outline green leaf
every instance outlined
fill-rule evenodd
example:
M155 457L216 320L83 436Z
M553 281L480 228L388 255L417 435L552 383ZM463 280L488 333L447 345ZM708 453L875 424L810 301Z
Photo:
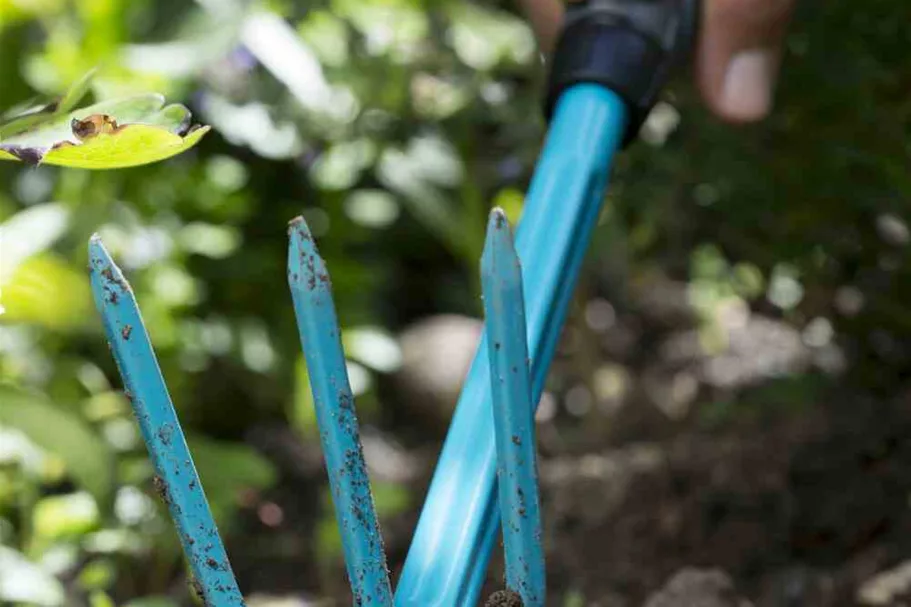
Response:
M188 108L179 104L172 104L163 108L145 119L144 124L151 126L157 126L177 135L182 133L186 133L191 126L192 115Z
M90 607L116 607L116 605L110 597L105 593L101 591L95 591L90 594L89 601Z
M89 89L96 70L91 70L73 84L59 100L36 105L34 100L22 106L14 108L4 114L0 121L0 140L13 136L55 119L71 111L79 101L84 98Z
M85 491L71 494L55 495L41 499L35 505L32 512L33 527L36 540L43 542L45 546L57 540L79 538L95 529L100 520L96 502Z
M405 511L411 503L410 494L408 488L402 484L389 482L379 482L373 484L372 491L374 499L377 516L381 518L394 516Z
M68 229L71 215L70 211L61 203L45 203L31 206L18 212L0 224L0 240L3 244L3 251L0 257L0 287L9 281L18 266L27 259L46 250L56 242Z
M57 104L52 102L40 103L33 99L25 104L12 108L0 117L0 140L20 133L53 119L57 110Z
M78 578L80 586L85 589L98 591L109 588L115 582L117 573L117 565L115 561L107 558L100 558L88 563L80 572ZM117 607L112 603L106 603L102 603L111 607Z
M28 19L33 19L39 17L43 17L54 14L60 11L65 0L0 0L0 32L6 26Z
M89 90L97 70L92 69L71 85L58 104L58 112L62 113L69 112L83 99Z
M329 515L320 519L317 525L316 534L316 544L318 552L321 556L321 563L326 563L342 555L343 551L343 547L340 532L338 528L338 524L329 510Z
M77 144L81 141L73 131L73 120L82 121L91 116L108 116L118 124L135 123L148 116L157 114L164 105L164 98L157 94L144 94L123 98L103 101L79 110L63 114L55 115L50 119L43 120L38 128L29 128L4 137L0 149L4 147L20 149L45 150L66 142Z
M528 25L511 14L493 10L469 3L453 3L448 6L452 25L450 34L455 52L464 63L477 70L489 70L501 63L510 62L517 64L526 64L533 60L535 51L534 38Z
M9 605L24 604L46 607L56 607L65 603L65 592L62 584L52 575L36 564L26 559L24 555L8 547L0 546L0 604Z
M57 148L49 152L43 159L43 164L89 169L114 169L131 167L154 163L177 155L196 145L211 128L207 126L196 130L184 137L169 132L159 127L135 124L126 126L115 134L101 134L84 144Z
M5 137L0 144L0 159L19 160L32 164L47 164L88 169L113 169L130 167L153 163L175 156L195 145L211 128L207 126L193 127L191 113L186 107L178 104L165 105L165 100L161 95L151 93L103 101L78 110L42 119L38 125L30 124L26 130L17 127L14 135ZM64 103L71 103L78 94L78 90L64 98Z
M85 276L77 271L63 259L48 252L29 257L15 266L0 285L2 292L2 303L0 324L17 323L34 324L60 331L81 327L90 317L92 310L91 294Z
M0 383L0 424L19 430L38 446L62 459L68 472L75 482L91 494L104 510L111 504L114 486L114 462L110 451L104 440L78 416L56 406L45 395L24 390L8 384Z

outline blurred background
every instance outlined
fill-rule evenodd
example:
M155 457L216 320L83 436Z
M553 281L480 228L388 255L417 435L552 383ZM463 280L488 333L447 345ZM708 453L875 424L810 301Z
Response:
M215 127L195 149L168 161L135 169L94 172L0 162L0 604L172 607L194 604L175 532L151 485L152 471L92 304L86 269L86 238L98 230L131 281L241 585L252 606L332 605L350 602L285 275L286 221L303 213L331 270L375 495L394 577L398 575L465 368L474 352L481 312L478 266L487 212L496 203L517 219L545 130L540 111L542 72L531 31L506 2L451 0L264 0L0 0L0 111L38 95L56 95L97 65L95 97L156 91L191 108L197 121ZM719 567L737 592L761 606L898 605L911 597L911 234L911 5L902 0L802 2L790 37L776 112L761 125L735 129L717 123L701 106L684 74L650 117L639 143L621 156L537 419L551 605L643 605L674 573ZM503 581L499 557L493 558L489 588Z

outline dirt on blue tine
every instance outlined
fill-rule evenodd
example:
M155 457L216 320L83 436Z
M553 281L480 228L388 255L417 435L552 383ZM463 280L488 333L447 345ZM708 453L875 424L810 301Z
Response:
M350 388L339 326L331 291L331 281L324 261L321 257L306 222L300 216L289 223L288 277L301 343L308 371L336 517L341 537L349 581L356 605L383 607L391 607L393 598L387 566L384 545L377 518L361 443L353 394Z
M93 236L89 243L89 268L92 293L112 352L124 384L125 394L132 408L155 470L153 487L167 507L174 523L193 575L192 586L208 607L237 607L245 604L236 581L173 405L132 290L98 236Z
M536 444L521 266L514 246L509 224L502 210L495 207L490 216L481 264L492 402L496 449L498 494L508 590L520 594L524 607L543 607L546 594L544 555L541 540L541 520L536 459Z

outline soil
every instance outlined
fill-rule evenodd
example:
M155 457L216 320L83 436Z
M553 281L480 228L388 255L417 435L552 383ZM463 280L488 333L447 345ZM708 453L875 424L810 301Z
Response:
M875 574L911 556L911 513L907 501L911 491L911 430L908 406L865 408L861 401L831 413L749 426L719 433L690 432L662 443L632 445L591 458L584 466L603 469L603 474L563 475L544 484L550 588L578 588L588 604L639 605L677 571L691 566L718 568L733 576L737 589L759 606L794 606L845 607L859 604L855 598L858 588Z
M627 606L702 605L742 605L736 602L674 602L655 598L676 574L689 568L716 569L732 577L731 590L758 607L845 607L864 604L856 599L859 588L877 574L911 557L911 440L911 407L904 401L882 404L860 398L846 398L809 414L753 421L718 430L688 429L661 440L631 442L598 451L542 456L541 472L548 571L549 604L562 604L571 591L584 598L584 605ZM279 529L266 529L249 519L244 548L232 550L232 562L246 592L329 594L345 596L343 572L337 567L328 572L315 567L316 491L322 473L314 464L267 496L284 509L285 521ZM383 521L392 572L399 572L417 515L417 507ZM483 596L488 597L502 584L501 558L495 557ZM426 479L414 481L415 495L422 495ZM902 605L897 591L886 605ZM426 471L432 470L432 457L423 458Z
M884 405L861 399L846 398L843 403L822 407L812 414L760 420L712 431L690 429L665 440L633 442L598 451L541 457L541 477L548 570L549 604L562 605L570 592L584 598L584 605L664 607L668 605L787 607L844 607L865 604L857 601L858 589L873 576L911 557L911 440L911 405L898 401ZM282 507L286 519L280 529L266 530L249 516L243 549L229 547L234 568L246 593L294 594L346 596L342 569L319 570L312 541L317 529L315 489L321 474L315 464L267 496ZM383 521L392 572L397 574L404 558L418 509L414 508ZM490 596L502 585L502 559L495 557L484 593L488 605L511 605L505 593ZM679 590L672 583L676 575L691 569L719 572ZM902 605L911 595L895 592L888 605ZM674 602L667 598L686 591L687 601ZM423 495L425 479L415 482L415 494ZM715 599L720 587L733 598ZM730 576L730 587L718 581L720 575Z
M868 395L839 378L825 381L823 389L783 400L795 406L771 406L767 387L780 385L781 370L742 386L714 392L701 383L690 410L672 416L649 396L655 379L702 362L673 360L656 369L656 352L668 335L651 331L647 317L620 318L598 359L622 363L632 372L637 387L625 408L604 408L597 402L583 418L560 413L539 423L540 467L549 604L615 607L762 607L911 605L911 567L901 567L911 556L911 390L895 389L890 397ZM320 529L321 488L325 480L317 445L299 442L286 428L256 428L247 438L284 470L280 485L257 500L278 504L284 516L280 526L267 527L252 506L227 547L244 593L306 597L349 596L339 557L334 564L319 564L313 539ZM416 472L403 481L415 497L408 508L381 521L393 579L399 574L442 437L428 430L426 443L399 447L399 454ZM502 557L495 553L483 596L489 605L519 605L506 593L490 595L503 588ZM579 362L564 351L552 372L558 379L569 377ZM621 331L631 332L635 348L617 351ZM747 367L765 355L751 347L742 348ZM573 382L560 380L552 389L561 399ZM376 429L388 437L401 436L400 428ZM812 372L804 368L789 371L797 379ZM738 412L718 420L718 410Z

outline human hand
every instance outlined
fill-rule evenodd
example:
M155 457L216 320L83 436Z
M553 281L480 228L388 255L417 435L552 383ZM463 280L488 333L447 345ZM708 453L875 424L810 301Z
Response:
M765 117L771 109L773 93L778 74L784 38L795 0L703 0L699 37L697 42L695 71L697 84L709 108L722 119L731 122L752 122ZM542 50L546 53L551 51L561 28L563 9L560 0L518 0L538 38Z

